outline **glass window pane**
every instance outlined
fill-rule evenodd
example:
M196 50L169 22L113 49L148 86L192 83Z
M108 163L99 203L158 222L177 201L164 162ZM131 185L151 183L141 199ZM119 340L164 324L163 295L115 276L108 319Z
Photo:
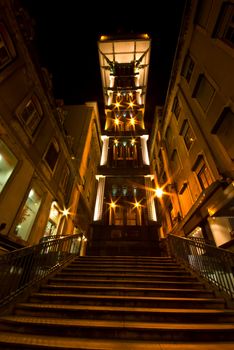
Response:
M201 106L204 111L206 111L214 94L214 90L215 91L213 87L209 82L204 76L200 76L198 82L196 89L195 97Z
M41 196L33 189L30 190L30 191L27 199L21 213L15 229L15 233L24 240L27 240L31 231L31 229L35 220L38 211L40 206L41 200Z
M234 120L234 113L229 109L225 109L221 116L215 131L216 134L229 156L232 161L234 160L234 145L233 140Z
M17 161L16 157L13 154L1 139L0 141L0 192L1 192L6 184L12 173L15 167L16 167Z

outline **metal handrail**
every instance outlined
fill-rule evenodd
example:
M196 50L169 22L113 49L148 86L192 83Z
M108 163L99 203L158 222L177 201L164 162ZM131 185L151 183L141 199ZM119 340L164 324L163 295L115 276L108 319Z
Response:
M206 244L201 240L195 240L168 234L167 242L170 255L175 257L179 261L183 262L190 268L198 273L220 291L224 292L228 296L234 299L234 253L230 251L212 246L213 245Z
M10 302L29 286L30 286L44 278L49 274L74 257L80 254L82 242L82 234L69 235L37 244L33 246L19 249L0 256L0 308Z

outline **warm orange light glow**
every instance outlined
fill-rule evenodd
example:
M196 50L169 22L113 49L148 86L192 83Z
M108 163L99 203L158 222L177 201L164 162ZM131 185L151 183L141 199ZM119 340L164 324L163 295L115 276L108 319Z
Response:
M155 191L156 196L159 198L161 198L163 194L163 190L160 188L156 188Z
M101 41L102 39L102 41L107 39L108 37L106 35L102 35L100 38Z
M134 145L136 141L134 138L132 139L131 140L131 144Z
M67 217L67 216L71 214L69 210L71 208L67 208L63 207L65 208L61 211L62 215Z
M118 118L114 118L116 119L114 121L116 125L120 125L118 124L120 123Z
M116 102L115 105L118 109L120 106L120 102Z
M131 125L135 125L136 122L134 118L130 118L130 123Z
M115 202L111 202L110 205L110 207L114 209L116 206Z

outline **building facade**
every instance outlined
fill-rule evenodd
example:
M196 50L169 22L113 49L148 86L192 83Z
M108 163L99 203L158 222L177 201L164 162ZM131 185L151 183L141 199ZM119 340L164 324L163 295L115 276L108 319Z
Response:
M0 228L0 246L2 252L38 243L43 236L68 234L87 229L87 223L91 222L96 184L92 177L100 157L100 136L99 115L96 103L91 102L81 106L65 106L54 98L50 74L45 68L41 68L33 49L33 26L27 13L17 2L0 0L0 7ZM87 169L92 169L91 173Z
M104 130L102 134L102 151L97 175L98 187L89 249L89 253L105 255L149 255L157 253L158 245L158 236L157 229L158 225L153 186L148 153L148 141L149 135L144 125L145 97L146 99L151 42L147 34L120 37L102 36L98 42L99 58L105 107L106 121Z
M161 209L160 215L162 223L160 234L162 239L170 233L184 236L204 238L219 247L233 249L234 231L234 150L233 142L234 126L234 33L233 25L234 7L234 1L205 0L187 2L183 19L165 104L156 108L155 118L150 145L150 157L152 169L155 175L155 185L161 188L164 192L159 200Z

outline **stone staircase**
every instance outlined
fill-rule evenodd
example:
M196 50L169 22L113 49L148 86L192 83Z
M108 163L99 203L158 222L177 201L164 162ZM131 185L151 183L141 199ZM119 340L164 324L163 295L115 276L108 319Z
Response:
M0 349L113 349L124 350L147 349L166 350L173 349L184 350L197 348L202 349L221 349L230 350L234 348L234 309L228 308L225 299L218 296L202 282L177 263L172 258L162 257L101 257L90 256L86 257L78 257L52 276L36 291L32 292L26 301L18 301L10 314L5 313L0 316Z

